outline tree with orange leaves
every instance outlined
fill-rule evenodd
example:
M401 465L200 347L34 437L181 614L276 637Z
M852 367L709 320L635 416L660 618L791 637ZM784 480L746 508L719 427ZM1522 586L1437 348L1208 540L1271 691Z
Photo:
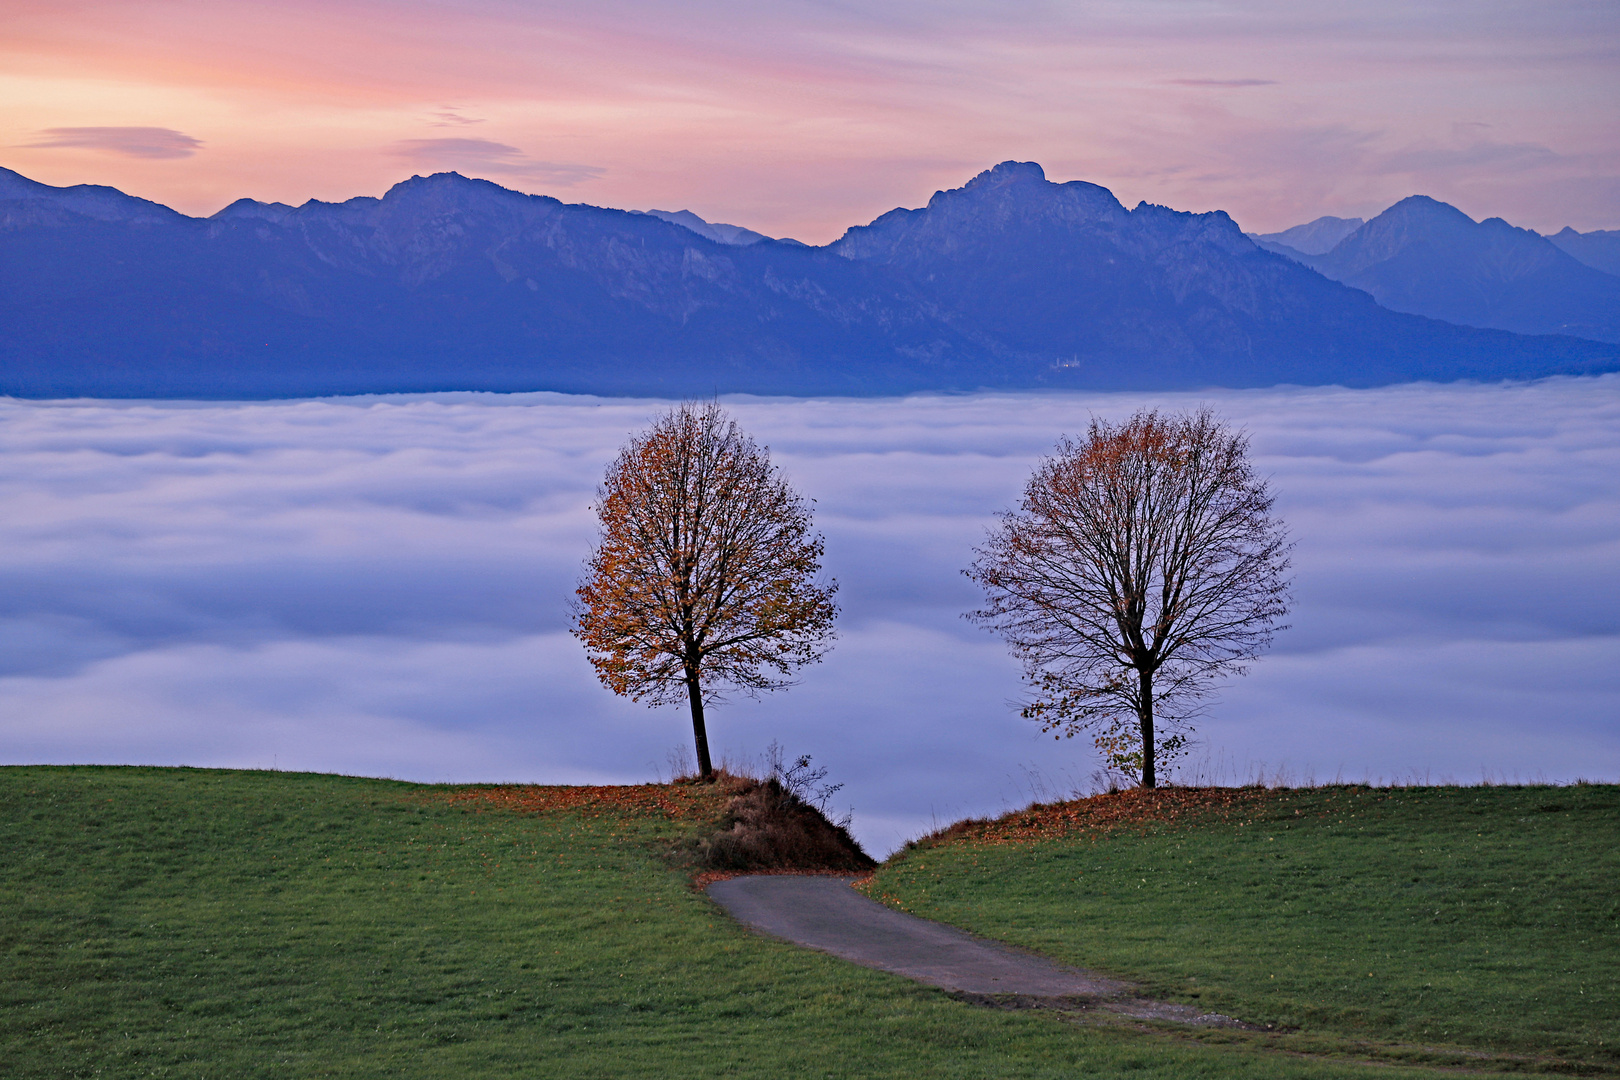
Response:
M598 491L599 543L587 562L587 577L577 589L572 632L582 641L600 681L614 692L653 705L689 702L700 774L713 777L703 706L726 687L752 694L786 687L794 669L822 659L834 635L836 582L818 581L824 541L811 531L810 507L770 462L768 449L755 444L716 403L685 404L671 411L623 447Z
M1156 786L1162 766L1185 748L1188 721L1218 675L1243 672L1267 645L1288 607L1289 544L1283 524L1272 515L1273 497L1247 460L1247 438L1228 430L1206 408L1190 415L1139 412L1120 426L1094 419L1084 443L1064 438L1030 478L1019 510L1006 513L965 573L984 588L989 604L967 616L1003 636L1023 665L1025 678L1038 692L1022 714L1067 737L1089 730L1109 765L1149 788Z

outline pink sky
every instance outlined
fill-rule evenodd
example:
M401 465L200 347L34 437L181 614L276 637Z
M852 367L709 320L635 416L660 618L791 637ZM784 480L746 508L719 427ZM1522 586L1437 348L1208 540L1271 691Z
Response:
M103 183L201 215L244 195L293 203L379 193L412 173L454 169L523 190L612 207L677 209L819 244L898 205L913 206L1002 159L1039 160L1053 179L1101 182L1129 205L1143 199L1187 210L1227 209L1247 229L1270 232L1325 214L1368 216L1414 192L1543 231L1620 227L1620 5L1611 0L1290 2L870 0L866 3L605 0L570 4L509 0L279 0L0 0L0 163L48 184Z

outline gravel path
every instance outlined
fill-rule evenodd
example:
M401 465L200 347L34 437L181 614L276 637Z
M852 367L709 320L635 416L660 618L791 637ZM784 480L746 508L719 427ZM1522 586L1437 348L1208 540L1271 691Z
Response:
M755 875L722 880L709 885L706 893L740 922L760 932L870 967L899 974L987 1004L1056 1006L1076 1009L1099 1008L1133 1017L1210 1026L1243 1026L1233 1019L1184 1006L1138 998L1130 985L977 937L961 930L888 908L849 887L856 878L815 875Z

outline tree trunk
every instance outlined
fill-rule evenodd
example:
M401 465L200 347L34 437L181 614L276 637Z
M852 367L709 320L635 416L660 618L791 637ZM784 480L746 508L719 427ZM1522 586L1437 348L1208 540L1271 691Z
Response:
M687 683L696 750L701 779L705 781L713 781L713 772L706 732L701 687L697 679L688 677Z
M1152 671L1142 670L1139 674L1139 685L1140 703L1138 708L1141 731L1143 760L1142 764L1141 787L1152 789L1156 787L1153 698L1152 693Z

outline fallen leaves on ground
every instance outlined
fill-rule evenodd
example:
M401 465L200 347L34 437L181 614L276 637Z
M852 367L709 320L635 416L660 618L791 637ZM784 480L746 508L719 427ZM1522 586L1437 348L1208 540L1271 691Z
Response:
M1153 789L1137 788L1058 803L1039 804L992 819L963 820L915 842L918 847L961 841L994 845L1035 842L1091 832L1102 833L1124 828L1139 828L1184 822L1195 819L1248 820L1278 797L1280 790L1258 787L1170 787Z
M640 785L504 785L469 787L449 793L446 797L452 803L477 805L481 803L507 810L532 813L574 813L590 818L636 816L649 816L681 821L705 822L720 817L726 797L715 785L677 784L644 784Z

